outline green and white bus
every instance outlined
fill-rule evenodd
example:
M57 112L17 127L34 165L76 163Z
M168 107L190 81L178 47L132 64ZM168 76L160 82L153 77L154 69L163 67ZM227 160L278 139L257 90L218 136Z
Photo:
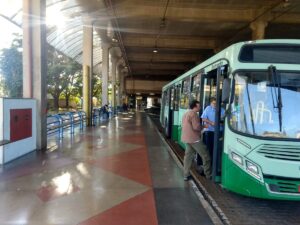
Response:
M261 40L234 44L220 52L163 87L162 102L160 120L167 136L180 144L184 148L184 144L180 141L182 116L188 109L189 102L195 99L201 102L202 110L209 104L210 97L216 97L217 101L215 120L214 146L212 163L213 173L213 181L218 182L226 189L248 196L272 199L300 200L300 40ZM220 117L221 108L225 108L225 118ZM220 133L220 126L224 127Z

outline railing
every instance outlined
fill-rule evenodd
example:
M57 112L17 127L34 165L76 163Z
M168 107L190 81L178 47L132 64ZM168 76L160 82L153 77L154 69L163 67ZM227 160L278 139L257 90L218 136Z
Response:
M81 111L77 111L79 112L71 112L61 113L53 115L49 115L47 118L47 134L49 135L54 133L58 133L59 137L63 139L64 131L68 129L69 129L71 135L72 134L74 133L75 127L77 125L79 125L80 131L81 129L82 131L86 121L86 116L85 112Z
M47 118L47 133L48 135L56 133L58 133L59 138L63 138L65 130L69 130L70 134L74 134L75 126L79 125L80 130L83 130L83 128L86 124L86 113L82 111L78 111L76 112L71 112L61 113L53 115L49 115ZM119 112L119 108L117 108L111 112L109 114L109 118L107 118L107 115L102 108L95 108L93 109L92 118L92 125L94 126L98 125L103 121L107 120L112 117Z

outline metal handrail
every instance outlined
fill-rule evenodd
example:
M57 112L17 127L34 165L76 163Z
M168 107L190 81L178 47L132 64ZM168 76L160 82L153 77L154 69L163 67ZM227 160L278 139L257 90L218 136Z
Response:
M82 111L78 111L76 112L71 112L61 113L53 115L49 115L47 118L47 135L49 135L58 132L59 138L63 138L64 132L65 131L63 130L70 129L70 134L74 134L75 128L75 126L79 124L80 131L84 129L83 128L86 124L86 113Z
M79 125L79 130L83 130L84 126L86 126L86 119L87 117L85 112L83 111L77 111L75 112L68 112L51 115L50 114L47 118L47 135L49 135L57 132L59 137L59 138L63 138L65 130L69 129L71 135L74 134L76 125ZM95 126L100 124L104 120L104 112L102 108L95 108L93 109L92 120L92 125ZM118 113L118 109L117 111L114 113Z

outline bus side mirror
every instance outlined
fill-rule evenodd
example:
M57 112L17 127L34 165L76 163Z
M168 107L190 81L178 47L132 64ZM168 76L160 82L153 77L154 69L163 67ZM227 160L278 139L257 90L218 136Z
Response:
M226 77L223 81L222 90L222 102L226 104L229 102L230 90L231 79L227 78Z

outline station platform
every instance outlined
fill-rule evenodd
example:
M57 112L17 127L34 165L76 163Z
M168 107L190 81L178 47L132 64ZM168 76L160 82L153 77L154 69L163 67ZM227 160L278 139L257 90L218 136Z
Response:
M144 113L130 113L122 114L96 127L89 127L82 131L77 130L74 135L66 135L62 140L53 136L48 139L48 151L32 153L14 161L2 168L0 176L0 225L13 224L48 225L52 224L69 225L158 225L203 225L218 224L217 220L197 195L191 182L184 182L182 171L169 153L167 144L159 134L150 118Z
M294 201L272 200L253 198L240 195L229 191L225 189L219 184L206 179L198 173L195 164L193 169L192 167L192 175L195 182L203 196L212 207L215 212L217 213L223 224L230 225L266 225L270 224L275 225L300 225L300 201ZM165 138L168 144L172 148L172 152L177 160L179 160L181 165L183 164L184 152L177 143ZM151 119L155 125L161 132L163 136L162 128L160 124L158 116L152 115Z

